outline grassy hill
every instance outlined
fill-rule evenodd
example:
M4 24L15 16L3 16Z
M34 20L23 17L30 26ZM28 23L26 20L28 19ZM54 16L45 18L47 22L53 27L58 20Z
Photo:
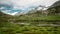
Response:
M44 23L48 23L46 22L51 23L56 23L54 22L60 23L60 15L47 15L47 17L44 13L43 16L40 12L37 12L33 13L29 13L25 15L21 15L18 17L16 17L16 22L15 20L16 23L20 22L24 22L25 24L25 22L30 23L40 23L41 25L42 21Z
M22 15L18 17L12 17L13 16L8 15L1 12L0 12L0 20L1 22L0 22L0 34L60 34L60 26L37 26L35 24L37 24L38 23L39 24L39 23L46 24L46 22L44 21L44 22L41 22L41 20L49 20L50 21L50 20L60 20L60 18L59 18L60 16L59 15L54 15L54 16L52 15L45 16L45 15L40 15L41 14L36 12L36 13L32 13L32 14L26 14L26 15ZM25 24L19 24L19 23L32 23L30 25L27 25L27 24L25 25ZM12 20L13 23L11 23L8 21L9 19L15 19L15 20ZM20 22L18 23L18 22ZM18 23L18 24L17 23Z
M36 12L34 13L29 13L25 15L22 15L18 17L18 20L60 20L60 15L53 15L53 14L45 16L47 15L43 14L43 16L40 12Z
M4 22L2 21L9 21L7 20L13 17L10 15L5 14L2 12L0 12L0 21Z

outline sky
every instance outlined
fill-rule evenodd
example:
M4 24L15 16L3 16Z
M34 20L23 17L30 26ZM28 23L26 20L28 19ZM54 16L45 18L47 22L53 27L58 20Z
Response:
M0 11L1 9L5 9L5 10L2 10L2 12L13 15L16 13L18 13L20 9L20 12L23 12L24 11L25 12L30 10L28 9L31 9L38 6L41 5L46 6L50 6L57 1L59 0L0 0L0 4L7 4L8 7L10 5L12 8L9 10L7 10L9 8L6 9L4 7L0 7ZM16 10L14 11L12 13L12 10ZM18 11L17 12L17 10L18 10ZM32 7L32 8L31 8L31 7ZM21 10L22 10L22 11L21 11Z

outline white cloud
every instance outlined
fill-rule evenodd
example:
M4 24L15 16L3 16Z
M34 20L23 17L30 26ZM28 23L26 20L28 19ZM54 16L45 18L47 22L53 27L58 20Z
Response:
M19 12L13 12L15 13L11 13L11 15L14 15L18 13Z
M2 10L2 12L8 14L6 13L10 13L10 10Z
M25 9L31 6L36 6L41 5L50 6L55 2L59 0L0 0L0 3L11 4L14 6L14 9ZM7 12L7 11L6 10L6 12ZM15 13L14 12L14 14L15 14Z
M50 6L58 0L11 0L15 8L16 6L16 9L25 9L31 6L37 6L41 5Z
M4 7L0 7L0 10L4 9Z
M35 5L41 5L39 4L44 5L51 5L52 4L56 1L58 0L11 0L15 6L21 6L25 7L23 6Z
M42 7L40 7L36 10L38 10L42 9Z
M6 3L10 4L8 3L15 5L13 6L24 8L28 7L32 5L37 5L35 6L39 5L43 5L50 6L51 5L56 1L58 0L0 0L0 3Z

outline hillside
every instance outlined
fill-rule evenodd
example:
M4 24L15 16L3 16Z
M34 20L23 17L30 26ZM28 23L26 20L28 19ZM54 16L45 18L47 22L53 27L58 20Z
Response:
M0 12L0 21L2 22L6 21L7 23L9 19L14 17L10 16L12 15L5 14L2 12Z
M35 12L35 13L29 13L25 15L20 15L19 17L14 16L15 18L12 17L12 16L5 14L4 13L0 12L0 20L1 22L0 22L0 34L50 34L51 33L51 34L55 34L56 33L56 34L59 34L60 33L60 27L58 26L56 27L56 26L51 26L53 25L52 22L46 22L44 21L43 22L41 20L49 20L50 21L52 19L52 20L57 20L58 19L59 20L60 18L59 18L60 16L56 16L56 15L53 16L52 14L51 16L49 15L49 16L42 15L39 12ZM15 19L15 20L12 20L13 23L8 22L9 19ZM56 23L56 21L53 22L54 24L60 23L60 22L58 22ZM49 23L49 24L48 23ZM45 25L44 25L45 24ZM48 24L48 25L47 24ZM52 32L53 31L53 32Z
M53 7L60 6L60 0L56 2L50 7Z
M52 5L51 5L49 9L48 7L48 10L53 11L56 13L54 14L59 14L60 16L60 0L58 1L57 1Z
M27 23L31 25L35 25L42 24L60 24L60 15L52 15L54 14L50 15L42 14L40 13L42 12L38 11L34 13L30 13L23 15L19 15L21 16L16 17L14 23L18 23L18 24L22 23ZM24 24L24 25L25 25L26 24Z
M49 14L45 15L47 14L42 14L40 13L42 12L38 11L34 13L29 13L24 15L20 15L17 19L18 20L60 20L60 15L56 14L58 15L52 15L54 14L48 15Z

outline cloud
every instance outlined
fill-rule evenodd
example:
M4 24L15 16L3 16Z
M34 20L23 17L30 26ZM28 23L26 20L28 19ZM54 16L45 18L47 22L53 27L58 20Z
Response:
M13 5L16 7L17 7L21 8L19 7L24 8L31 6L32 5L37 5L35 6L40 5L44 5L48 6L51 5L56 1L58 0L0 0L0 3L12 4Z
M57 1L59 0L0 0L0 4L5 4L12 5L14 7L11 9L16 9L14 10L18 9L25 10L25 11L31 9L33 9L29 7L37 6L36 7L40 5L49 6L50 6ZM10 11L6 11L8 14L9 12ZM2 9L1 7L0 9ZM14 14L15 14L15 13L14 12ZM4 12L5 12L5 11L4 11Z
M18 13L19 12L16 12L12 13L10 14L9 12L10 15L14 15Z
M58 0L11 0L12 3L13 1L14 6L21 7L27 7L31 5L50 5L54 3L54 2Z

